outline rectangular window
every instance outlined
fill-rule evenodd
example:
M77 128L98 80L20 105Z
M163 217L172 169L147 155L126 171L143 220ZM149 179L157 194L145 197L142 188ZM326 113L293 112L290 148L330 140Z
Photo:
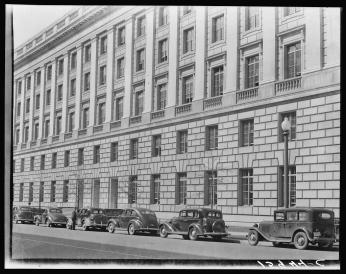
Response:
M83 108L82 113L82 127L83 129L87 128L87 127L89 124L89 109L90 108L87 107Z
M150 203L153 204L160 204L160 175L158 174L154 174L156 175L152 175L151 181L150 192Z
M118 46L121 46L125 44L125 26L121 27L118 30Z
M103 123L104 123L105 119L105 102L100 102L102 103L98 103L97 110L98 110L97 117L97 124L100 125Z
M184 77L182 83L183 94L182 95L182 104L184 104L191 103L193 99L194 87L194 80L192 75L190 76Z
M41 162L40 165L41 163L40 168L42 170L46 169L45 168L45 155L41 155Z
M40 86L41 82L41 71L38 71L36 74L36 86Z
M117 161L118 159L118 142L114 142L112 143L111 144L110 159L111 162Z
M137 176L130 176L129 181L128 198L128 202L129 204L133 204L137 203L137 190L138 192L137 186L138 188Z
M216 17L212 19L212 41L213 43L224 39L224 16L222 15L217 17Z
M19 196L19 202L22 202L23 200L23 198L24 194L23 196L24 192L24 183L20 183Z
M138 18L137 23L137 37L141 36L145 34L145 16L141 16L143 17Z
M204 204L207 205L217 205L217 171L207 171L205 174L204 196Z
M84 148L79 148L78 151L78 165L83 165L84 163Z
M159 56L158 63L161 63L167 61L168 57L168 40L166 39L159 41Z
M155 157L161 156L161 135L154 135L152 138L152 156Z
M35 108L37 111L40 107L40 94L37 94L35 98Z
M188 52L193 51L193 46L194 32L194 28L191 28L184 30L183 35L183 52L184 54Z
M285 70L285 74L286 72L285 78L290 78L297 77L301 76L301 44L299 41L298 43L292 44L285 47L285 56L286 58L285 63L286 63Z
M59 135L61 131L61 122L62 118L61 116L57 116L56 119L56 128L55 135Z
M137 51L137 62L136 71L139 71L144 70L145 53L145 50L143 49L141 49Z
M55 198L56 194L56 181L52 181L51 183L51 187L50 200L51 202L55 202L56 196Z
M207 126L206 129L206 150L214 150L218 148L218 126L216 125L214 126Z
M39 129L39 123L35 123L34 126L34 140L37 140L38 139Z
M254 55L256 56L253 56L246 58L246 82L245 84L246 88L250 88L255 87L259 85L259 55Z
M30 111L30 98L26 99L26 113L29 113Z
M92 202L92 206L97 208L98 206L99 208L99 204L100 188L100 181L99 179L95 179L93 182L93 187L92 194L93 192Z
M165 84L160 84L162 85L158 85L157 92L157 110L161 110L165 108L166 106L167 89L167 85Z
M223 95L223 73L223 65L221 66L219 66L212 69L212 74L211 83L211 97L213 97Z
M22 86L22 82L20 81L18 81L17 92L18 96L21 95Z
M51 97L51 91L49 88L46 92L46 105L49 106L50 105Z
M183 9L183 15L190 14L192 11L192 6L184 6Z
M91 45L89 44L85 46L84 51L84 61L85 63L90 62L91 58Z
M71 54L70 69L73 70L76 68L77 60L77 52L74 52L72 53Z
M135 100L135 116L141 115L143 111L143 107L144 93L143 91L138 91L140 92L136 92L135 97L136 95Z
M284 10L284 16L288 16L299 12L303 9L300 7L285 7Z
M21 158L21 166L20 171L23 172L24 172L24 168L25 158Z
M44 200L44 182L40 182L39 195L39 202L43 202Z
M33 155L30 159L30 171L34 171L34 162L35 158Z
M117 78L119 79L123 77L124 77L124 57L120 58L117 61Z
M69 114L68 121L68 132L72 132L73 131L75 126L74 127L75 114L74 112L70 112Z
M130 159L137 159L138 157L138 139L132 139L130 142Z
M94 162L93 162L94 164L99 163L100 163L100 147L101 146L97 145L95 146L94 147Z
M57 96L57 101L61 101L63 96L63 85L61 84L62 85L58 85Z
M84 74L84 91L88 91L90 88L90 72L88 72Z
M52 77L52 66L50 65L48 66L47 67L47 81L50 81Z
M100 72L99 77L99 85L103 85L106 84L106 66L104 65L105 66L101 66L100 69L99 74Z
M16 139L15 137L16 145L19 143L20 130L18 128L16 131Z
M252 146L254 143L254 120L252 119L247 119L249 120L244 120L240 122L240 146Z
M109 203L110 201L109 208L118 208L118 179L116 178L111 178L110 183L110 196Z
M27 143L28 142L29 132L29 126L25 126L24 131L24 142Z
M49 134L50 122L51 121L47 119L45 122L45 127L44 132L45 134L44 133L45 138L47 138Z
M123 116L123 97L119 98L116 98L116 103L115 116L115 120L120 120Z
M68 202L69 186L69 182L68 180L64 180L63 183L63 202Z
M18 102L17 107L17 115L19 118L21 111L21 102Z
M178 131L177 134L177 153L180 154L187 153L188 141L188 134L187 130L182 130L184 131Z
M185 173L177 173L176 178L175 196L176 204L182 204L186 205L187 195L187 174Z
M107 51L107 36L104 36L100 38L100 53L101 55L106 53Z
M31 76L28 76L26 79L26 90L30 90L31 88Z
M246 30L250 30L258 27L259 25L259 8L257 7L247 7L245 13L246 11Z
M240 169L239 174L240 179L238 187L238 205L253 205L253 169Z
M289 207L295 206L296 204L296 166L290 166L289 165L288 170L289 198ZM283 208L284 204L284 167L280 165L279 170L278 179L278 206Z
M167 7L160 7L159 10L159 26L166 25L168 22L168 12Z
M63 67L64 61L65 60L62 59L58 60L58 75L62 75L63 73Z
M278 136L279 134L279 142L283 142L284 140L283 132L281 127L281 123L284 121L285 117L287 117L290 123L290 129L288 132L288 140L290 141L294 141L296 138L296 112L289 112L287 113L280 113L279 118L279 126L278 124L279 131Z
M57 164L57 152L53 152L55 153L52 153L52 157L51 166L52 169L56 168Z
M68 167L70 164L70 152L68 149L66 152L65 150L64 157L64 167Z
M71 97L75 96L76 90L76 79L74 78L75 79L71 79L70 84L70 97Z

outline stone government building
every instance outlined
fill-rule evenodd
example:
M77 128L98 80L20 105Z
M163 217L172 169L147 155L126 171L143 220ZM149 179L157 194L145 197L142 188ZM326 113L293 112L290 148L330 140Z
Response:
M13 126L13 204L20 205L74 207L91 206L107 208L146 207L155 210L159 219L171 218L183 207L212 207L221 209L228 224L243 224L270 218L274 210L283 206L283 136L280 124L286 116L292 124L289 134L289 158L290 206L330 207L339 218L340 166L340 8L271 7L111 6L85 6L70 12L19 47L14 51Z

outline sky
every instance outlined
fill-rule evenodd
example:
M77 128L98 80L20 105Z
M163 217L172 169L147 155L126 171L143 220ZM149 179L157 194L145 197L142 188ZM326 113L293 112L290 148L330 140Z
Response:
M79 6L65 5L11 5L13 9L13 42L14 48L16 48L23 43L34 36L47 27L52 23L62 17L68 12L78 7Z

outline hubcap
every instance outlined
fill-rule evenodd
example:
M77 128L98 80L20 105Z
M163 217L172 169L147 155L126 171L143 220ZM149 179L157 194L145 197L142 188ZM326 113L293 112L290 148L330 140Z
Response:
M304 237L300 236L298 239L298 241L297 241L299 246L303 246L305 244L305 240Z
M109 226L109 231L113 231L114 230L114 226L115 225L111 224Z
M133 225L130 225L129 231L130 229L130 234L133 234L134 230L134 229Z
M161 228L161 232L164 236L166 232L164 228Z
M196 237L197 233L195 229L192 229L191 233L192 237Z
M250 235L250 240L252 241L256 241L256 236L253 234Z

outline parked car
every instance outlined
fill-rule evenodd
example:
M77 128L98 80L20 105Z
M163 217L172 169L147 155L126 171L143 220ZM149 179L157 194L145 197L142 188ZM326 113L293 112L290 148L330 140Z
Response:
M253 246L257 245L259 241L272 241L274 246L279 246L285 243L294 243L294 246L298 249L306 249L309 243L316 244L320 247L331 247L335 241L334 212L323 208L289 208L287 209L274 210L274 221L263 221L250 228L248 234L248 243Z
M109 232L113 234L116 229L127 230L129 235L133 235L137 232L141 231L145 231L149 232L153 235L157 234L158 228L158 224L155 212L148 209L142 208L129 208L124 210L121 214L114 218L109 219L107 226Z
M20 222L23 223L34 223L34 220L35 210L33 207L29 206L14 206L12 212L13 217L13 221L16 223Z
M164 238L171 234L175 234L182 235L184 239L196 240L200 236L211 236L214 240L219 240L223 237L227 236L228 234L225 229L225 223L222 217L222 213L220 210L205 208L200 208L196 209L184 209L179 212L179 216L173 218L168 222L162 223L159 228L160 236Z
M83 209L78 209L76 213L76 225L77 227L81 227L84 231L88 230L91 228L96 228L101 229L106 231L108 218L104 213L104 210L100 208L81 208ZM72 221L70 217L69 217L66 224L66 228L71 229L72 227Z
M104 211L105 215L109 218L108 219L114 218L123 213L123 209L104 209Z
M57 225L62 226L66 226L67 218L63 213L62 209L60 208L55 207L51 207L49 208L43 209L43 212L39 212L34 216L34 220L36 225L39 226L39 224L47 224L48 227L56 226Z

